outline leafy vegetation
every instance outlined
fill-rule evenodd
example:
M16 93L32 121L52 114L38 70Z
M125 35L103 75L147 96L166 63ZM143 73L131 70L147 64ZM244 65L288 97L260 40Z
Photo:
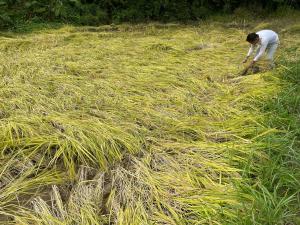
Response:
M135 0L67 0L29 0L25 1L21 0L0 0L0 28L10 28L15 27L27 21L33 21L37 22L46 21L61 21L78 24L91 25L104 24L133 21L132 22L152 21L156 20L163 21L179 21L197 20L206 18L210 15L218 13L231 13L235 11L241 11L243 7L247 13L251 12L252 16L263 16L270 11L273 12L279 9L289 7L299 8L300 4L296 1L272 0L256 1L218 0L211 1L203 0Z

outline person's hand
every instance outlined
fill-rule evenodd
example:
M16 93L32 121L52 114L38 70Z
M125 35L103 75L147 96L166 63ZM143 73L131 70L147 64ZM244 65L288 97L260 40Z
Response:
M243 63L246 63L248 59L248 57L246 57L243 61Z
M249 67L253 67L255 63L254 59L250 64Z
M250 66L247 66L246 70L247 70L253 67L255 63L254 59L249 65Z

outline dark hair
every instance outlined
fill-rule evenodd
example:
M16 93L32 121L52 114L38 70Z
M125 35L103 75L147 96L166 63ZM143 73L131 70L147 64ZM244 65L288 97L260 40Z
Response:
M257 39L259 37L258 34L254 33L249 33L251 34L248 34L246 41L251 43Z

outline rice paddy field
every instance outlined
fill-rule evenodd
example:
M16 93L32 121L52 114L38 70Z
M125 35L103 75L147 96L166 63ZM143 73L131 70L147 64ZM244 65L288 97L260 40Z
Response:
M0 38L0 224L81 225L151 225L228 224L295 225L300 224L300 116L299 56L300 50L300 13L287 16L257 20L234 18L217 18L188 25L176 24L129 24L89 27L57 24L27 25L19 32L1 32ZM265 62L261 61L259 73L239 76L245 65L241 63L249 48L245 40L247 33L265 28L272 29L279 33L281 43L276 56L276 69L268 70Z

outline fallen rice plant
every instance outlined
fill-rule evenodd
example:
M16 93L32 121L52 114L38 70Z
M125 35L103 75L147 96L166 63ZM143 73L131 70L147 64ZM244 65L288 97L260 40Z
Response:
M278 65L276 71L265 71L263 62L260 73L239 78L239 65L248 48L244 38L251 27L239 25L239 21L233 22L234 26L212 21L195 25L158 24L91 27L75 27L66 25L58 29L47 29L25 34L7 34L0 37L0 163L0 224L39 224L43 225L100 224L138 225L143 224L238 224L252 209L253 204L265 204L267 209L279 209L265 212L275 215L279 222L291 221L292 213L287 213L283 208L297 199L295 193L282 199L258 183L254 176L258 166L269 160L268 145L264 139L274 134L286 135L286 130L268 126L265 122L266 116L260 109L259 105L277 95L287 83L278 78L278 74L288 70L277 58ZM278 56L294 63L299 55L299 34L296 22L288 18L267 21L269 27L278 31L282 41ZM264 27L265 23L251 21L253 27ZM260 218L255 221L248 220L249 224L262 224Z

